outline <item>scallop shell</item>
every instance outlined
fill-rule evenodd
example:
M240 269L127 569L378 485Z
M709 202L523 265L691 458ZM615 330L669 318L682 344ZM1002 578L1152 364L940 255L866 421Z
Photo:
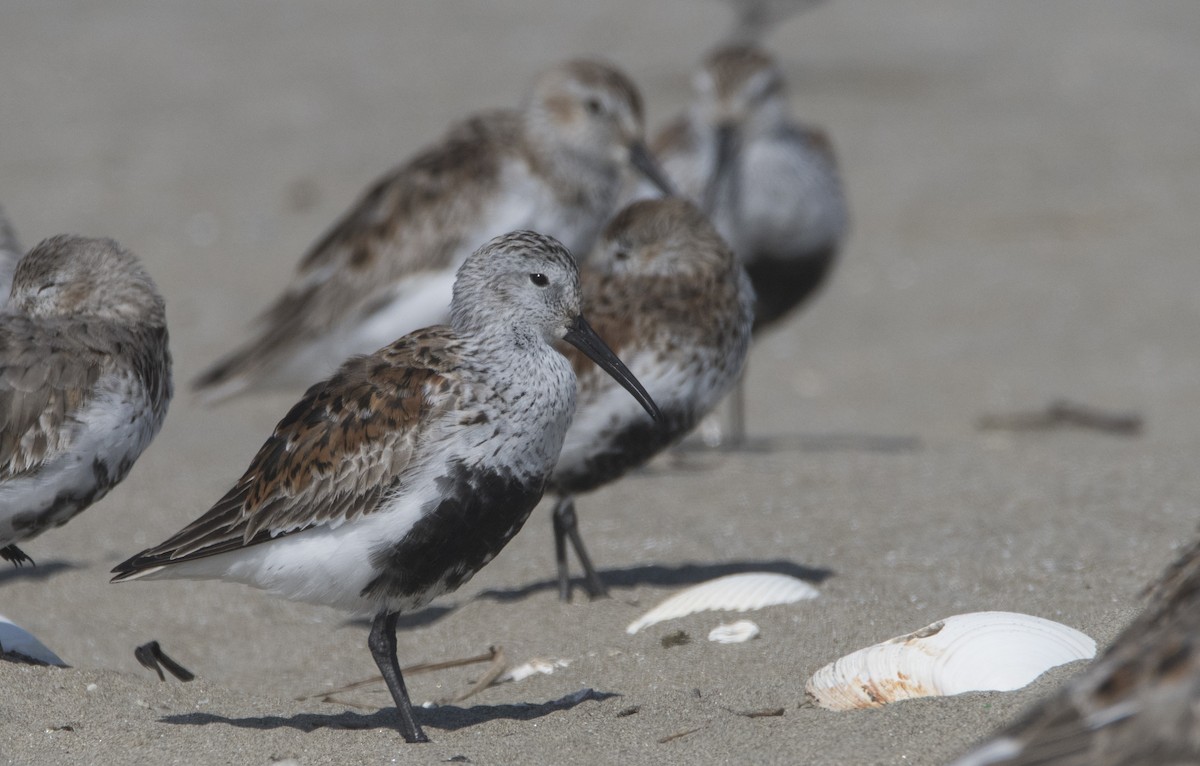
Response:
M740 620L733 623L719 625L708 634L708 640L723 644L740 643L753 639L759 635L761 629L751 620Z
M874 707L904 699L929 696L947 696L973 691L1009 691L1024 687L1046 671L1061 664L1095 657L1096 643L1087 635L1065 625L1029 615L1006 612L980 612L953 616L916 631L852 653L818 670L809 680L805 690L818 706L834 710Z
M811 584L794 577L773 573L753 572L725 576L690 587L670 597L629 625L625 632L632 634L652 624L706 610L727 610L740 612L815 598L819 593Z
M45 664L66 667L66 663L31 634L0 614L0 652L17 654Z

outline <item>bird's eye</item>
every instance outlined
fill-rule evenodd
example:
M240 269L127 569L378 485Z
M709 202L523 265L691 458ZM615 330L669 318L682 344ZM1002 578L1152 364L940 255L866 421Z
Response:
M629 257L629 253L624 250L617 250L613 255L614 259L618 261L626 261Z
M585 102L585 107L590 114L594 115L598 115L604 110L601 103L598 99L594 98L588 98Z
M535 286L544 287L550 283L548 279L543 273L533 273L529 275L531 281Z

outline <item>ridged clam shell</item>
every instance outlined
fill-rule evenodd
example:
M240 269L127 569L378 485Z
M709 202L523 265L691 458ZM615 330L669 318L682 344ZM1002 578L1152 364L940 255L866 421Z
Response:
M670 597L627 626L626 632L632 634L652 624L706 610L744 611L815 598L819 593L811 584L794 577L774 573L755 572L724 576L690 587Z
M854 652L816 671L806 685L806 692L818 706L834 710L874 707L904 699L929 696L947 696L973 691L1008 691L1023 687L1049 669L1073 661L1093 658L1096 650L1095 642L1084 633L1056 622L1029 615L1006 612L979 612L953 616L911 633Z
M758 625L751 620L740 620L729 624L722 624L711 630L707 637L709 641L725 644L745 642L758 636L760 632Z
M0 614L0 651L19 654L34 660L51 665L66 667L66 663L31 634Z

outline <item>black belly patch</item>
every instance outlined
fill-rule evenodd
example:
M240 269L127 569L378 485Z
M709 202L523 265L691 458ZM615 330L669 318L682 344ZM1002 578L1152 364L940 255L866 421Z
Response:
M678 441L692 429L697 421L696 413L669 409L665 405L662 410L663 420L657 423L641 416L610 437L579 465L569 468L559 467L550 481L554 492L561 494L575 494L589 491L608 483L648 461L662 450Z
M52 527L62 526L75 516L105 496L109 490L123 479L133 465L133 459L124 459L112 469L97 457L92 464L93 483L61 490L48 506L39 510L20 511L9 520L15 532L14 540L30 540Z
M454 464L448 474L436 480L443 497L424 509L422 517L399 542L384 547L371 554L371 564L381 572L362 591L363 598L413 598L432 590L443 592L456 589L495 556L520 529L543 495L544 483L541 479L518 478L508 473L466 467L460 462Z
M765 255L745 266L756 293L756 303L753 331L757 332L779 320L786 314L809 299L824 283L831 270L837 251L836 245L829 245L819 250L799 256L793 254L786 258L773 258Z

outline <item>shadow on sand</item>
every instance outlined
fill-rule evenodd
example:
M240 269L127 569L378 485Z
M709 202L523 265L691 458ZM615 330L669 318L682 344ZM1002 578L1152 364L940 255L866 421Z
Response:
M415 712L418 723L423 727L451 731L473 726L494 720L510 720L525 721L537 719L556 712L569 710L586 701L610 699L621 695L609 692L599 692L592 689L584 689L562 698L542 703L489 705L478 705L467 707L444 705L429 709L416 708ZM379 728L390 729L396 726L395 711L389 707L370 714L361 714L349 711L334 714L302 713L290 716L272 716L235 718L209 713L191 713L161 717L160 722L178 725L206 726L212 724L223 724L238 727L264 730L290 728L305 732L321 728L362 730Z
M744 453L757 454L779 452L861 452L892 453L916 451L924 448L920 437L913 435L896 435L861 433L835 433L776 434L770 435L750 435L739 445L733 445L710 447L697 438L689 438L673 449L682 453Z
M397 628L401 630L417 628L432 625L458 609L459 603L450 603L424 607L416 612L399 615L397 622ZM344 621L342 626L357 626L369 631L372 623L370 618L352 618Z
M0 567L0 586L20 580L35 581L47 580L62 572L77 569L80 565L66 561L49 561L30 566L15 567L11 566Z
M684 564L676 566L656 565L646 565L621 569L600 570L600 577L611 588L631 588L641 585L648 585L660 587L678 587L692 585L723 576L751 572L766 572L788 575L817 585L835 574L830 569L807 566L783 559L761 561L741 561L705 564ZM502 602L517 601L543 590L557 590L559 581L555 578L536 582L518 588L504 589L489 589L480 593L478 597ZM572 582L578 592L582 592L582 581L573 578Z

